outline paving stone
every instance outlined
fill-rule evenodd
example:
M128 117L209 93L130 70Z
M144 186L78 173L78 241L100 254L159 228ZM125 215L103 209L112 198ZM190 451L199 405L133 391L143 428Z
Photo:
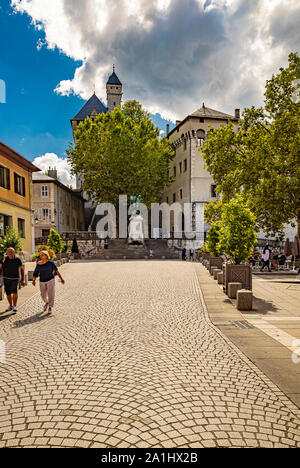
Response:
M36 320L42 305L38 293L19 308L18 316L0 322L0 339L9 342L6 366L0 365L0 381L4 383L0 399L0 446L77 447L167 447L256 447L273 446L299 447L299 413L291 401L217 329L211 324L202 305L195 265L181 262L158 262L152 263L142 262L90 263L70 264L64 267L67 287L57 287L55 313L51 319Z

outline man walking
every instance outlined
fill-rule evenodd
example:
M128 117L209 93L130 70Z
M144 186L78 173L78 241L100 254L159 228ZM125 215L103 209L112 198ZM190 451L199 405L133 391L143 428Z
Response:
M17 313L18 289L20 278L20 271L21 273L21 285L24 286L24 267L21 260L17 257L13 248L8 248L7 252L7 256L2 259L0 263L0 272L3 271L5 293L6 293L9 304L9 306L6 310L6 312L12 311Z

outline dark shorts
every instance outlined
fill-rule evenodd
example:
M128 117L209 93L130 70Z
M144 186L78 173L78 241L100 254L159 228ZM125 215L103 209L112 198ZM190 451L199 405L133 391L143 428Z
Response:
M9 296L13 294L18 294L18 290L19 280L17 279L4 279L4 286L6 295Z

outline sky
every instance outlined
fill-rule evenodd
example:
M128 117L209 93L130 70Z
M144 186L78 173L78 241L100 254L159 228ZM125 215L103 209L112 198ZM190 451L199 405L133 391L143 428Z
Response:
M50 166L56 165L63 182L73 184L64 152L73 139L69 119L74 117L95 89L99 98L106 104L105 84L114 64L118 75L123 84L124 100L137 99L152 113L154 122L163 132L167 122L183 119L203 105L231 114L235 109L263 105L265 81L288 63L288 53L300 51L300 0L59 0L0 0L0 140L45 170ZM4 100L4 83L6 91Z

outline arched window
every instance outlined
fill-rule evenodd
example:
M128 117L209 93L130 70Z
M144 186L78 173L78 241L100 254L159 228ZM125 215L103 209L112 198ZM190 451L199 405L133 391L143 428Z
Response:
M204 145L205 135L205 131L202 129L198 129L196 133L197 137L197 144L200 148L201 147Z

